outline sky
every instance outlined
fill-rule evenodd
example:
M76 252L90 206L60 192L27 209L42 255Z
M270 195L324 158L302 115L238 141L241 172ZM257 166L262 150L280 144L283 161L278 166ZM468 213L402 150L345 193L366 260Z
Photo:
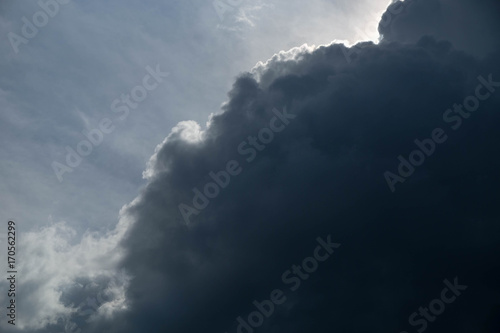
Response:
M497 332L500 327L499 249L498 170L500 161L496 155L500 81L500 5L494 0L407 0L403 2L323 0L301 1L151 1L146 4L129 1L42 0L38 2L4 1L0 4L1 53L0 104L0 189L2 218L0 268L7 279L7 221L16 222L16 283L3 278L0 287L3 313L0 328L6 332L273 332ZM15 326L7 313L13 284L16 289Z

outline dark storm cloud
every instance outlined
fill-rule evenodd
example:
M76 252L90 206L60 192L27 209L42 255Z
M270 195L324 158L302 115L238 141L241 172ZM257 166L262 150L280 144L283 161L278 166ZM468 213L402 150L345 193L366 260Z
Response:
M497 154L499 143L500 69L497 51L479 59L473 56L466 40L457 52L453 43L420 36L439 28L441 10L447 3L414 1L416 10L409 8L384 35L387 43L364 45L349 64L344 59L344 45L323 46L310 53L302 52L286 61L274 59L256 71L257 75L245 74L237 79L221 114L215 115L202 135L194 123L181 123L158 149L147 173L151 182L126 213L136 222L123 243L129 253L123 265L134 278L127 293L131 312L99 328L102 332L236 332L238 316L245 318L256 308L251 302L269 299L271 291L279 287L287 298L256 332L416 332L423 324L411 328L407 317L440 296L445 280L468 286L437 320L428 323L429 332L493 331L500 298L498 255L500 234L498 196L500 159ZM442 127L449 139L392 194L382 174L387 170L398 170L398 155L406 156L415 149L414 139L428 139L435 127ZM238 161L242 171L186 225L178 207L182 203L192 204L194 191L213 181L209 173L223 171L230 160ZM282 279L282 273L312 254L319 236L343 245L294 292ZM491 94L456 132L443 119L443 113L476 90L479 75L487 79L491 74ZM276 108L297 116L248 163L248 155L238 153L238 145L268 126ZM418 29L418 20L426 20L425 30ZM468 27L460 28L466 36ZM486 37L480 43L492 42Z
M452 42L457 49L464 50L474 55L483 56L497 49L499 45L498 32L500 28L500 2L496 0L463 0L459 1L449 0L407 0L403 2L399 1L392 4L385 13L379 28L380 33L385 41L397 41L407 43L416 43L423 35L429 35L439 39L444 39Z

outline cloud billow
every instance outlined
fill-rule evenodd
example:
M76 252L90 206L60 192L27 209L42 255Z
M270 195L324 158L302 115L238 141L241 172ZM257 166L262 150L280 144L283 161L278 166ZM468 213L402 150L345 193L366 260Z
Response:
M237 78L220 113L212 115L205 129L194 122L181 122L158 147L144 174L149 182L139 197L122 212L132 223L120 245L127 251L121 266L131 276L126 295L129 311L87 325L87 332L237 332L237 318L256 310L252 302L267 299L273 289L282 288L287 299L256 331L267 332L414 332L407 318L422 305L430 303L443 288L443 280L456 277L469 288L432 324L432 330L460 332L494 329L494 314L499 303L498 260L500 230L497 211L500 160L497 155L500 94L496 91L463 124L460 131L453 131L442 119L444 111L474 92L480 75L500 82L499 49L487 34L477 44L434 23L457 13L448 1L416 1L382 31L384 38L380 44L366 43L346 62L346 45L334 44L313 48L305 46L281 53ZM392 194L382 174L398 168L398 155L406 155L415 149L414 139L426 139L440 125L450 138ZM282 284L282 273L311 254L318 238L328 235L343 246L295 291ZM186 225L178 205L193 201L193 189L212 181L209 174L223 169L234 159L243 170ZM249 162L238 151L238 145L268 126L275 110L285 110L297 117ZM423 30L412 22L423 20L422 15L432 21ZM496 12L492 10L483 23L487 27ZM472 17L482 17L480 9ZM432 8L434 17L426 16ZM473 7L468 0L463 5Z

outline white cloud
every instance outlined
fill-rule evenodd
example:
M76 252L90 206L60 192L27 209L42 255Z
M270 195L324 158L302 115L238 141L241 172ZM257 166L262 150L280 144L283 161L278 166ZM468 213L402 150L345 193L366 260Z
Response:
M77 282L82 278L91 281L105 280L106 284L96 286L103 295L106 300L91 317L97 317L101 315L109 317L116 311L126 310L125 290L131 277L118 269L118 265L124 254L123 249L118 245L130 225L130 219L122 215L116 228L103 235L88 232L79 238L75 230L63 222L58 222L34 231L19 234L18 257L18 301L19 307L18 312L23 317L18 322L16 326L22 329L40 329L49 324L56 324L59 320L68 321L74 315L79 316L78 311L88 311L89 307L85 308L85 304L66 304L61 300L76 286L84 287ZM3 294L7 288L7 284L3 280L0 286Z

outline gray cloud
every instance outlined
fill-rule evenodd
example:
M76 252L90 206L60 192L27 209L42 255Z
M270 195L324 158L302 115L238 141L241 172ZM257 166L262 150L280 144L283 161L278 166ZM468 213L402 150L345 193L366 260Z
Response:
M392 195L382 173L398 168L398 155L415 150L414 138L424 139L441 123L443 112L475 91L478 75L500 81L499 50L494 44L500 30L493 30L497 18L496 3L486 2L491 10L480 9L471 2L462 2L491 34L473 39L482 28L460 29L454 24L458 7L447 2L415 1L388 26L383 27L384 40L380 44L366 43L357 48L351 62L346 61L347 48L339 43L317 47L302 46L279 54L237 78L220 113L211 116L205 128L194 122L181 122L157 148L144 174L149 182L138 197L121 211L118 228L102 237L86 233L82 239L73 240L73 230L60 223L28 235L25 251L31 254L39 252L45 260L26 257L25 266L31 274L22 287L31 292L24 312L31 316L25 331L37 332L81 329L85 332L236 332L238 316L247 317L256 307L251 303L269 298L271 290L282 287L287 299L256 332L359 332L416 331L408 322L408 316L441 292L443 280L459 276L470 288L428 330L463 332L481 329L492 333L498 313L498 241L500 234L497 209L500 161L494 150L500 139L497 128L500 97L497 91L456 132L445 126L449 139ZM193 201L193 189L212 181L209 173L224 170L230 160L238 161L242 170L187 226L178 208L180 203ZM282 278L282 273L305 258L317 244L315 239L332 234L332 240L342 244L334 260L325 262L293 292ZM239 144L269 126L275 108L297 116L261 150L250 164L238 150ZM84 300L90 297L105 305L89 312ZM68 121L79 124L86 119L71 113ZM49 308L44 308L43 299L50 299ZM465 34L453 33L452 26Z
M389 7L400 14L392 15L390 10L385 13L385 17L393 16L390 24L379 26L379 32L386 41L397 41L405 43L416 43L423 35L429 35L436 38L450 41L457 49L466 51L477 56L484 56L499 48L498 33L500 26L498 19L500 12L500 4L494 0L481 0L477 1L471 0L458 1L448 0L407 0L396 2Z
M345 46L334 44L311 50L295 49L276 57L237 79L220 114L213 115L204 131L191 122L180 126L158 147L148 170L149 183L137 201L127 209L127 215L135 221L122 245L129 251L123 265L134 278L126 294L131 304L131 316L126 316L127 331L164 330L171 332L236 332L238 316L244 316L254 310L252 300L264 300L276 285L281 284L281 273L306 255L319 235L330 234L343 246L336 259L320 268L297 293L287 289L287 301L259 330L269 332L363 332L412 331L407 317L442 289L442 281L457 276L466 281L471 290L431 326L433 330L464 332L495 323L487 318L498 302L498 239L500 232L496 208L499 160L493 149L500 141L497 128L500 96L497 92L475 112L459 133L443 125L450 138L394 196L389 190L382 175L385 170L398 168L398 154L414 150L414 138L425 139L442 119L443 112L473 92L479 75L500 81L499 50L488 44L481 58L475 57L475 45L464 42L455 47L455 35L443 41L426 34L440 30L427 15L429 8L439 9L443 4L421 1L422 9L407 12L408 20L430 19L424 31L410 24L398 31L398 38L384 33L385 41L379 45L365 44L351 63L345 61ZM179 203L192 201L193 189L210 181L209 174L223 169L229 160L237 160L244 170L187 226L178 209ZM237 145L269 124L273 108L285 108L298 117L249 163L237 151Z

